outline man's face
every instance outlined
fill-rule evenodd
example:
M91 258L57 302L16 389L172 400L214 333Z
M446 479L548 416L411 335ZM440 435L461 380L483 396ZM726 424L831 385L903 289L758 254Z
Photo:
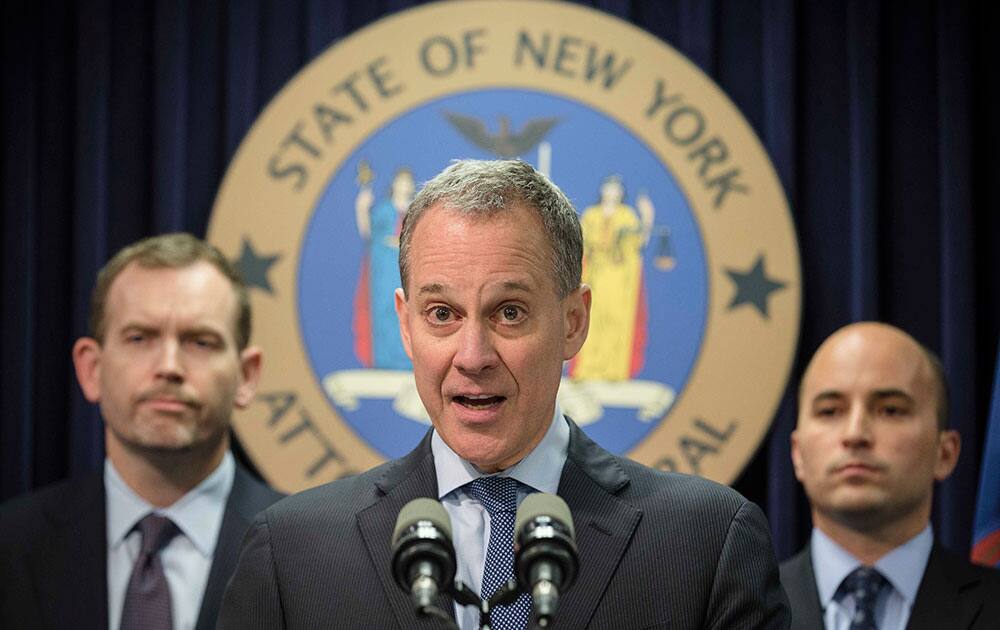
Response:
M552 252L537 214L519 205L491 218L466 217L438 204L424 212L413 232L409 256L410 269L406 296L398 289L395 302L404 346L413 363L417 389L438 433L455 452L484 471L504 470L518 462L536 446L550 425L564 361L575 355L585 341L589 319L590 292L582 286L564 299L558 298L551 262Z
M959 450L958 433L938 430L937 388L928 359L911 339L887 325L857 324L836 333L818 351L806 373L802 387L797 430L792 434L792 454L795 471L813 506L814 522L822 529L823 522L834 521L858 530L905 524L919 532L929 517L934 480L946 479L956 464Z
M237 315L237 298L230 282L211 264L201 261L183 268L145 268L133 263L122 270L109 289L105 309L105 338L102 344L91 338L79 339L74 348L74 361L81 386L87 399L100 405L106 428L109 452L115 449L173 451L203 448L214 452L225 445L232 408L244 406L252 399L260 364L260 352L254 348L238 351L234 331Z

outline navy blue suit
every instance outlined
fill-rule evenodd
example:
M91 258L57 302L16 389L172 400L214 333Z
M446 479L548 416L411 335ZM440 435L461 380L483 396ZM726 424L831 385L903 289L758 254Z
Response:
M97 629L106 630L108 626L107 595L107 542L104 481L102 473L96 473L87 477L61 482L0 505L0 626L7 628ZM196 627L200 630L214 629L223 592L236 564L242 539L255 514L283 496L255 480L243 467L237 465L232 489L227 501L219 536Z

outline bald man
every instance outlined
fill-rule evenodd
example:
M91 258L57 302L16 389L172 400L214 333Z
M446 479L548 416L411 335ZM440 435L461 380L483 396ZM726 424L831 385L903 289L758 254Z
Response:
M954 469L960 453L960 436L948 427L947 384L937 357L903 331L885 324L869 322L849 325L830 336L819 348L806 369L801 384L797 427L790 438L796 478L802 483L811 504L813 531L809 546L781 566L781 580L792 603L792 629L897 630L920 628L1000 628L1000 572L971 565L935 544L930 519L934 482L946 479Z

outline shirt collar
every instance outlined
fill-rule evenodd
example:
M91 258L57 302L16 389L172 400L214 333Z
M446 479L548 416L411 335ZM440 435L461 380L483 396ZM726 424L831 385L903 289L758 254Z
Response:
M556 493L564 464L568 453L569 437L569 426L557 404L552 421L543 439L528 455L515 465L498 474L510 477L540 492ZM442 498L473 480L483 475L474 466L457 455L444 441L435 430L431 439L431 447L434 458L438 487L438 499Z
M137 522L151 512L169 517L204 557L209 558L214 552L227 500L235 478L235 464L232 454L227 451L218 467L200 483L167 508L157 508L135 493L124 481L109 459L105 459L104 480L106 493L107 537L109 549L114 549L122 544Z
M924 573L933 543L933 531L929 523L921 532L902 545L892 550L877 561L874 566L890 583L893 587L908 603L912 605ZM827 608L844 578L862 563L847 551L818 529L814 527L811 540L811 554L818 592L822 608Z
M933 532L929 523L919 534L902 545L894 549L881 558L875 563L875 567L892 585L904 598L908 604L913 604L933 546Z

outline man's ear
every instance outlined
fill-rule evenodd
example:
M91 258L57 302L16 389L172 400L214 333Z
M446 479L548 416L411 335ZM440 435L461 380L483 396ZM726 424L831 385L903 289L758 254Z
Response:
M940 432L934 473L936 481L942 481L949 477L957 464L961 448L961 441L960 434L954 430L946 430Z
M802 472L803 463L797 442L797 429L790 434L791 457L795 476L801 482L803 477Z
M568 360L577 354L586 340L589 331L590 313L592 295L590 287L586 284L582 284L576 289L563 299L565 321L564 360Z
M234 398L234 404L236 408L243 409L250 405L255 395L261 374L262 362L262 350L256 346L249 346L240 353L240 382Z
M95 339L88 337L81 337L75 343L72 350L72 358L77 379L85 398L92 403L99 403L101 390L100 376L102 351L100 343Z
M398 320L402 344L407 355L412 361L413 357L411 341L407 305L405 294L403 288L397 288L394 293L395 301L395 308Z

